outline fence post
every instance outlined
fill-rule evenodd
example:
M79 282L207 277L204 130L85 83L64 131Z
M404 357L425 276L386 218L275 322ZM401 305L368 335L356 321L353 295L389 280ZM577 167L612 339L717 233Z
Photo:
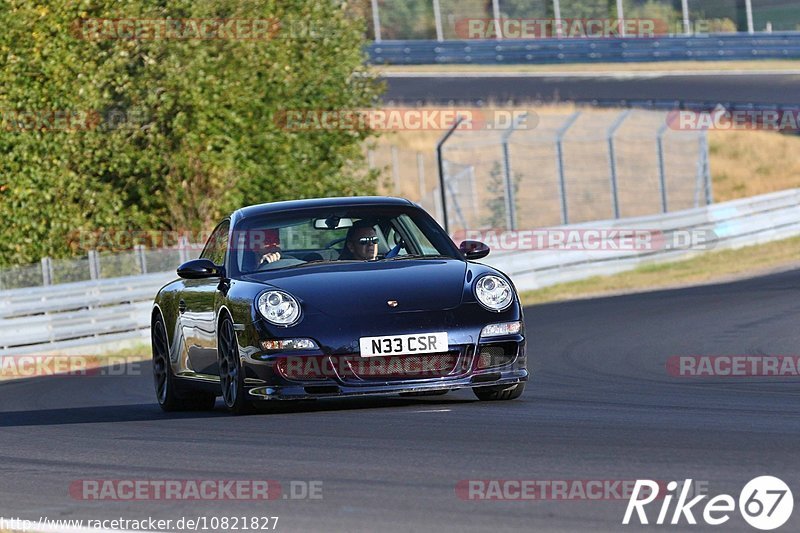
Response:
M134 252L136 256L140 271L141 275L147 274L147 266L146 262L145 249L144 245L139 244L134 247Z
M371 0L372 10L372 14L374 30L375 42L379 44L382 40L381 35L381 27L378 0Z
M100 276L98 255L96 250L89 250L87 254L88 262L89 262L90 278L92 280L98 280Z
M41 260L42 278L44 286L48 286L53 284L53 277L52 262L50 257L44 256Z
M562 22L561 17L560 0L553 0L554 18L556 33L556 38L561 38L563 34Z
M189 260L188 247L188 241L187 236L183 235L179 237L178 244L179 260L181 264L185 263Z
M436 33L437 37L437 41L441 42L444 40L440 5L439 0L433 0L433 8L434 12Z
M608 130L608 141L610 168L610 182L612 197L612 206L615 219L619 219L620 215L617 178L616 159L614 140L614 136L617 130L631 113L630 109L622 112L617 118Z
M506 131L504 131L501 138L503 155L503 165L505 181L505 197L506 219L507 229L512 230L516 230L516 194L513 182L512 169L510 159L509 141L511 136L522 121L527 120L527 111L516 118Z
M682 14L684 34L687 35L691 34L691 26L689 9L688 4L688 0L682 0Z
M747 25L749 34L753 34L754 32L753 12L752 7L752 0L745 0L746 10Z
M375 167L375 154L374 150L370 149L367 152L367 156L368 168L372 171Z
M442 210L443 229L449 234L446 194L445 178L443 156L443 147L446 142L455 131L460 124L464 121L464 117L459 115L454 123L450 128L440 139L437 144L436 149L439 178L439 182Z
M426 192L425 178L424 157L421 152L417 152L417 160L418 180L419 188L420 202L424 199Z
M561 206L561 212L562 224L566 225L569 221L565 177L563 151L563 138L568 130L573 125L580 115L581 111L577 111L570 115L567 119L557 131L556 134L557 170L559 182L559 191Z
M620 33L621 37L626 37L626 33L624 21L625 21L624 14L623 0L616 0L617 14L617 19L619 22Z
M400 183L400 175L398 154L398 150L396 146L392 145L391 148L392 172L393 182L393 190L395 195L399 195L401 186Z
M665 163L663 149L663 138L668 128L668 124L665 122L659 129L657 133L657 152L659 176L659 184L661 200L662 213L668 213L668 208L665 169Z
M496 33L496 40L503 40L502 31L502 27L501 23L500 16L499 0L492 0L492 4L493 12L494 22Z
M432 202L434 206L437 221L443 221L443 209L440 201L437 200L437 198L440 198L440 190L437 186L432 192Z

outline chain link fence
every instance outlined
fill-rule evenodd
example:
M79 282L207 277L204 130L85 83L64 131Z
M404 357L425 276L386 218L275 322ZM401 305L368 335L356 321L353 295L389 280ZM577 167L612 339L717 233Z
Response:
M99 252L95 250L89 250L86 256L68 259L53 259L46 257L36 264L17 266L0 269L0 290L34 287L138 275L176 270L179 265L197 256L203 247L186 244L177 247L152 249L137 245L134 250L118 252Z
M668 128L667 112L628 110L597 110L539 116L536 128L522 129L515 125L503 131L479 130L456 130L443 146L442 155L448 225L451 234L460 229L527 229L574 223L649 215L702 206L712 202L707 136L704 131L679 131ZM383 145L370 153L371 165L384 171L384 193L407 197L418 202L439 220L443 221L435 152L416 152Z

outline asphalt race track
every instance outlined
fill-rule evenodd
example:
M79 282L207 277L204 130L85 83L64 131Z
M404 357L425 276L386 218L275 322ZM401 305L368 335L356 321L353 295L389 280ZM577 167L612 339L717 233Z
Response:
M456 482L471 479L603 480L703 480L712 496L726 492L736 497L749 479L768 474L780 477L800 495L800 388L795 378L677 378L666 375L665 362L672 355L797 354L800 349L800 270L732 283L533 307L525 310L533 378L521 400L481 404L466 390L435 398L395 398L294 404L249 417L230 417L218 405L216 413L164 415L154 402L148 363L129 377L52 377L0 384L0 516L30 518L174 518L205 516L279 516L280 531L625 531L656 530L638 525L620 526L627 501L465 501L456 496ZM86 501L70 497L68 489L73 480L87 479L267 479L280 481L285 488L291 480L322 480L322 500L224 501ZM660 526L659 531L753 531L736 511L725 526ZM797 508L782 531L800 530L800 512Z
M593 102L653 101L703 103L712 102L777 105L800 105L800 74L792 73L728 74L720 73L680 75L665 73L658 75L633 73L620 75L554 75L550 76L489 74L479 77L471 77L467 74L444 76L438 74L405 76L397 72L386 79L387 89L383 100L406 104L427 103L436 104L485 102L489 101L522 103L539 101L546 102L568 101Z

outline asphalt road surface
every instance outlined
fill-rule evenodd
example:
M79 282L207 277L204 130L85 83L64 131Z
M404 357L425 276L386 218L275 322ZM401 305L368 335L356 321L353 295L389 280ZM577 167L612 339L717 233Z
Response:
M654 531L654 526L620 525L627 501L465 501L454 490L460 480L490 479L507 480L700 480L711 495L726 493L736 497L749 479L766 474L779 476L800 496L800 389L795 378L678 378L667 375L664 362L672 355L797 354L800 349L800 270L733 283L532 307L525 310L533 377L523 397L513 402L481 403L467 390L429 399L394 398L294 404L253 416L231 417L219 405L214 413L164 414L154 402L148 363L128 377L55 377L0 383L0 516L28 518L161 518L243 516L279 516L278 531ZM284 495L292 481L322 481L322 499L254 501L87 501L70 496L69 485L80 479L150 479L154 480L263 479L280 481ZM753 531L736 511L725 526L661 526L658 531ZM800 508L782 530L800 530Z
M437 74L405 76L399 73L386 79L387 89L383 100L406 104L425 103L437 104L486 102L490 101L523 103L535 101L551 102L564 101L593 102L609 102L633 101L752 103L775 105L800 105L800 75L796 73L783 74L773 73L727 75L723 73L686 75L665 73L659 75L631 73L617 76L603 74L580 76L503 75L491 74L480 77L472 77L464 73L442 76Z

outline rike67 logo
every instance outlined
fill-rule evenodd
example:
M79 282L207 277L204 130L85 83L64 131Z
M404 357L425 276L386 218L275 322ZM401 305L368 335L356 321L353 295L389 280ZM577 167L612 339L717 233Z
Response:
M787 484L780 479L772 476L760 476L749 481L742 490L738 499L738 509L745 521L751 526L760 530L774 530L785 524L791 516L794 504L793 495ZM689 525L696 525L697 521L694 513L702 513L702 518L708 525L721 525L727 522L736 508L736 502L733 496L725 494L718 495L710 499L704 505L698 505L708 496L704 494L696 496L690 500L692 480L688 478L681 486L680 495L676 490L680 485L675 481L669 482L655 524L660 525L668 523L674 525L681 524L683 520ZM630 524L635 510L640 525L646 525L651 523L644 508L659 497L659 483L651 480L636 480L622 523L626 525ZM670 508L675 495L678 498L670 518Z

